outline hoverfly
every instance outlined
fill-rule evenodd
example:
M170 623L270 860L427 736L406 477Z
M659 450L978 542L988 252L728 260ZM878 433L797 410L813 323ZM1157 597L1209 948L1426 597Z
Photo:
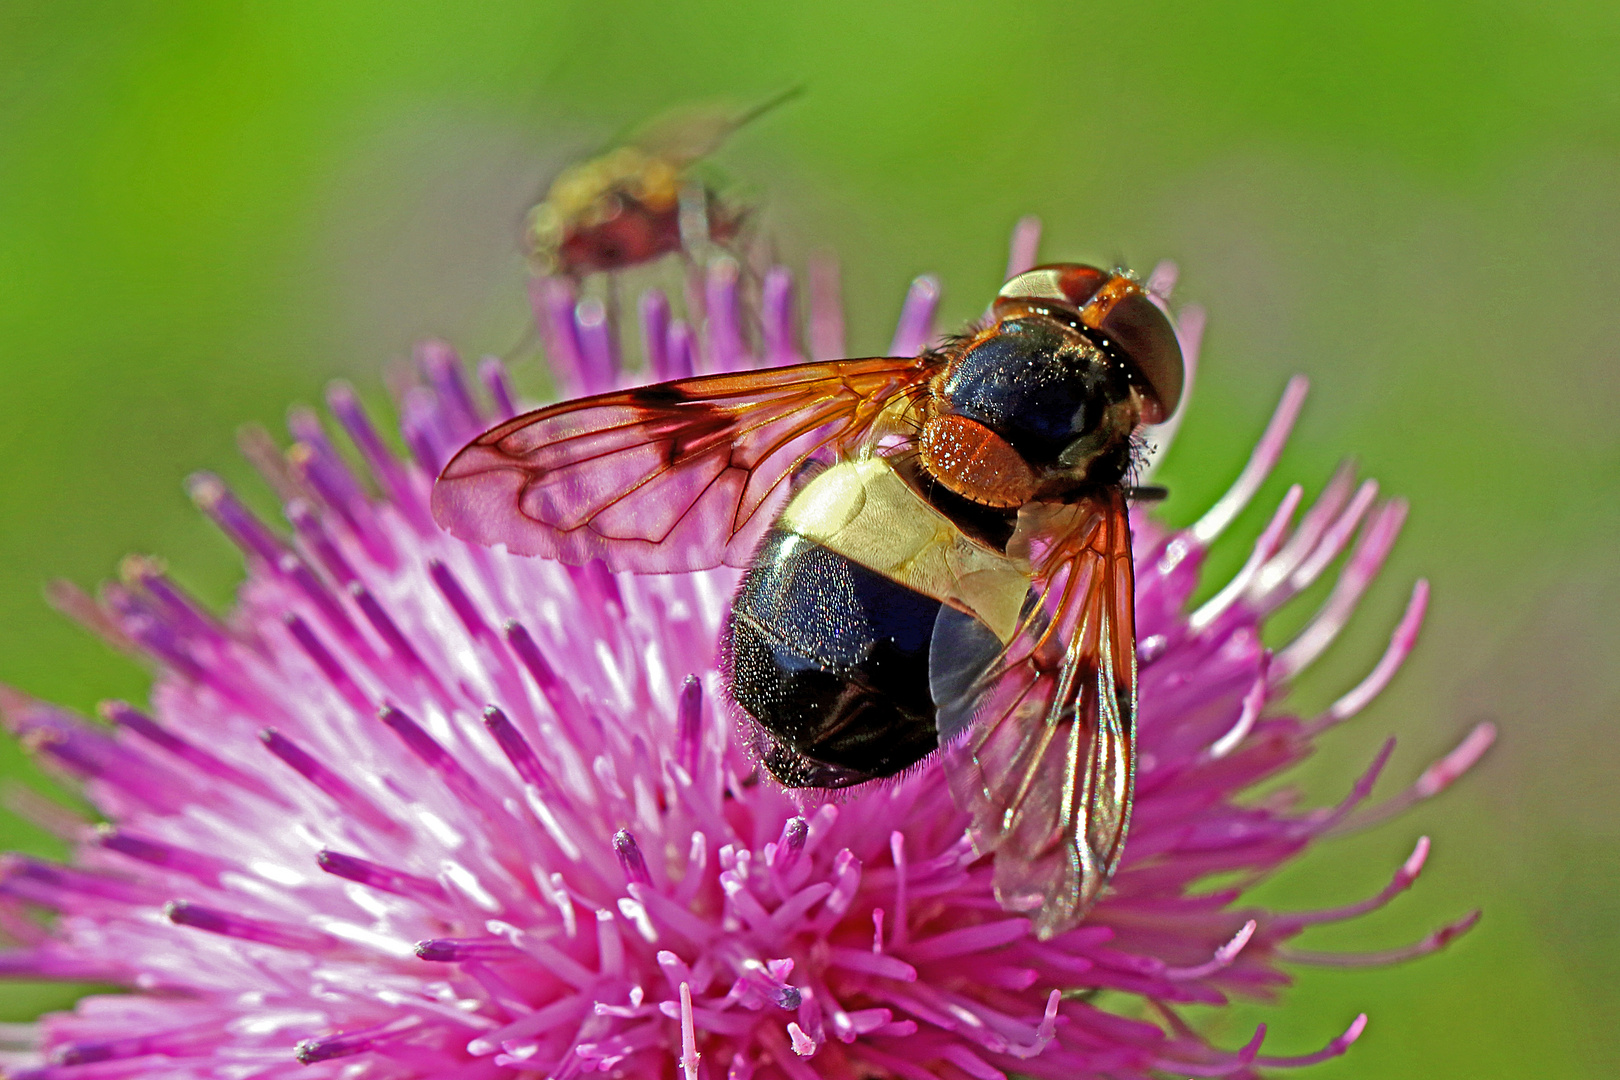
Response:
M524 233L525 249L537 272L579 278L590 272L621 270L706 243L725 246L737 238L746 214L690 175L693 164L715 151L734 131L802 92L795 87L742 114L712 107L675 112L653 120L619 146L565 169L527 217Z
M1075 926L1118 866L1132 803L1136 670L1128 477L1137 427L1169 418L1181 397L1184 364L1172 323L1131 275L1059 263L1019 273L1003 286L984 325L915 357L853 359L682 379L555 404L502 423L463 448L444 469L432 494L435 519L460 538L579 565L600 558L611 569L636 572L687 571L727 564L745 569L726 631L730 689L761 764L786 787L836 789L904 773L939 751L954 799L969 816L976 850L995 853L994 888L1004 908L1028 914L1042 938Z

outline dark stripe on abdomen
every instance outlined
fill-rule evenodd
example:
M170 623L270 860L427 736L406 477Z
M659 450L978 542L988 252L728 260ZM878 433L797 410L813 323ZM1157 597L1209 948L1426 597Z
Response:
M736 594L729 630L730 674L734 699L762 728L761 758L777 779L789 787L841 787L900 773L936 749L935 709L929 691L929 653L941 603L780 526L769 532Z

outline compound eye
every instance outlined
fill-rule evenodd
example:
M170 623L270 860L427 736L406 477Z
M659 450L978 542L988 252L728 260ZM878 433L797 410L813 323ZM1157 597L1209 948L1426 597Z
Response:
M1144 423L1161 423L1175 413L1182 394L1185 376L1184 363L1176 333L1168 317L1143 293L1133 290L1113 304L1098 326L1134 364L1148 392L1149 399L1142 419Z

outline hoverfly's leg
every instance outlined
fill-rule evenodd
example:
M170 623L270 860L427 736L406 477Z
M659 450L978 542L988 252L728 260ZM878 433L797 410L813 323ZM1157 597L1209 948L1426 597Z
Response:
M706 290L706 263L698 258L683 244L679 254L683 269L683 292L685 303L687 324L696 332L706 324L708 316ZM711 373L705 364L704 374Z
M1161 502L1168 498L1169 493L1167 488L1162 485L1138 485L1125 487L1124 493L1127 500L1134 503L1140 503Z
M701 183L686 182L682 184L678 198L678 224L682 248L700 262L706 261L711 240L708 191Z

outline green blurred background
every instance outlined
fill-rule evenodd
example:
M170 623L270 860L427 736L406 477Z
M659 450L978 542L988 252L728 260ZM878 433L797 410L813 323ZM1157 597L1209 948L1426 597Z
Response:
M1402 740L1381 792L1393 794L1480 718L1497 721L1503 738L1482 769L1443 798L1374 833L1342 842L1265 889L1286 906L1342 902L1375 891L1423 832L1437 845L1420 886L1375 917L1305 939L1320 949L1400 945L1479 904L1486 920L1447 953L1392 970L1302 972L1286 1006L1212 1020L1229 1046L1266 1018L1278 1053L1314 1050L1365 1008L1372 1026L1350 1056L1311 1075L1334 1077L1607 1077L1620 1073L1620 720L1617 395L1620 367L1620 6L1610 3L1301 4L1297 3L993 5L562 3L105 3L11 0L0 13L0 680L75 706L144 693L146 676L47 609L40 587L55 576L90 586L130 550L164 553L181 579L221 606L241 573L238 560L187 505L179 480L197 466L245 480L231 443L242 420L277 424L285 406L343 374L380 398L381 367L433 333L474 354L511 349L526 321L517 222L557 167L668 104L719 99L746 105L796 83L809 93L733 139L714 164L755 198L789 262L828 245L843 257L852 350L882 351L905 281L925 269L944 276L948 320L978 312L1000 278L1009 226L1025 212L1046 220L1045 257L1181 263L1180 301L1206 305L1211 321L1194 408L1166 470L1169 518L1184 523L1235 474L1289 373L1309 373L1316 388L1271 495L1296 478L1314 491L1347 453L1414 505L1406 536L1348 635L1297 690L1299 708L1318 709L1371 666L1417 575L1431 578L1436 594L1421 647L1391 692L1328 743L1304 779L1319 798L1334 798L1389 731ZM6 1019L70 1001L63 989L22 986L0 997ZM58 852L49 837L7 815L0 841L31 852ZM9 742L0 753L4 773L43 791L47 785ZM1251 513L1215 565L1230 570L1260 524Z

